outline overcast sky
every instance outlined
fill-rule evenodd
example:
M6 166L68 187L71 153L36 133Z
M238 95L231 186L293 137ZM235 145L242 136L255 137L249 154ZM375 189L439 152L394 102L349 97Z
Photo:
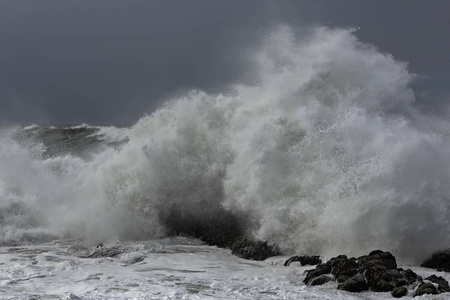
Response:
M289 1L239 0L215 1L211 0L179 1L118 1L114 0L94 1L40 1L0 0L0 123L77 124L132 124L146 113L150 113L171 95L186 89L197 88L219 93L233 83L240 82L251 75L251 66L242 53L266 32L278 24L286 24L296 27L312 25L324 25L332 27L360 27L356 34L361 40L375 45L380 51L393 54L396 59L409 62L410 70L424 78L413 84L418 99L426 108L438 110L442 103L450 100L450 1L395 1L333 0Z

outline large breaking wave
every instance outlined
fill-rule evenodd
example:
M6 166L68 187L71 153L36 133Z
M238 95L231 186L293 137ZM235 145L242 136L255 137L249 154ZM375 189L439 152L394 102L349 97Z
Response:
M92 150L90 158L60 154L45 158L42 144L25 142L12 138L14 129L5 130L0 138L0 216L2 243L17 243L55 237L77 237L96 242L111 238L132 239L149 238L175 232L191 233L205 227L219 230L227 225L278 245L283 251L310 254L334 255L338 253L359 254L378 248L391 251L405 260L417 261L450 244L448 209L450 205L450 121L422 113L414 107L415 96L409 86L414 77L407 69L407 64L397 61L390 55L381 53L373 46L359 42L352 30L316 28L300 37L284 26L269 36L254 56L258 79L254 85L236 85L231 95L210 95L201 91L193 91L182 97L171 101L127 130L128 141L120 146Z

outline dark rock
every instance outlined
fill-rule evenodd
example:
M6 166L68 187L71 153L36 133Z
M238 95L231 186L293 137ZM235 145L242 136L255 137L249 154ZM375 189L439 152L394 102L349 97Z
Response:
M311 286L322 285L333 280L334 278L332 276L328 275L320 275L320 276L313 278L310 283Z
M413 284L415 282L419 280L422 280L422 278L416 274L416 273L409 269L405 270L401 270L400 272L403 276L409 283L409 284Z
M395 257L389 252L384 252L380 250L370 252L369 256L362 257L359 259L360 265L360 270L365 270L365 276L370 287L373 291L382 292L386 292L394 290L397 286L408 285L408 282L400 272L396 270L397 266Z
M435 275L432 275L426 278L425 279L437 284L438 284L438 291L441 293L446 292L450 292L450 289L449 284L443 277L439 276L439 277Z
M408 291L405 287L401 286L403 287L399 287L394 290L391 294L394 298L400 298L406 295L407 295Z
M303 266L308 265L317 265L321 263L322 263L320 256L294 256L290 258L284 263L284 266L288 266L293 262L301 262L299 263Z
M366 290L368 290L369 286L366 281L364 277L364 276L359 273L343 282L342 284L338 285L338 289L344 290L352 292L360 292Z
M337 276L337 280L340 284L341 283L345 281L350 278L359 273L358 271L359 270L354 268L350 268L340 273L338 277Z
M306 271L307 274L306 277L303 282L309 285L312 281L314 279L322 275L331 273L331 266L327 264L320 264L314 269Z
M387 270L396 269L397 265L395 257L389 252L377 252L376 254L370 255L368 257L367 261L366 266L376 265L380 265L384 266Z
M235 243L231 245L232 254L245 259L258 260L260 261L273 256L279 255L280 253L276 247L268 244L267 242L250 240L245 238L239 238Z
M436 288L432 283L426 282L427 283L422 283L417 289L414 295L414 297L416 296L420 296L426 294L438 294L438 292Z
M423 282L422 278L409 269L405 270L397 267L396 258L389 252L384 252L380 250L375 250L364 256L357 258L348 258L344 254L330 259L327 263L318 265L315 269L308 271L304 282L309 285L318 285L330 281L333 277L339 282L338 289L354 292L358 292L370 289L376 292L392 292L392 296L397 298L405 296L408 292L408 286L418 286L414 294L416 296L427 294L436 294L446 292L450 292L450 287L448 283L444 278L433 275L425 279L427 282Z
M366 272L366 277L370 287L373 291L380 292L385 292L392 291L396 288L403 286L407 286L411 284L400 271L395 269L391 270L376 269L372 268Z
M440 271L450 272L450 249L447 250L439 251L435 253L421 264L421 267L436 269Z
M368 256L373 256L379 254L384 253L384 251L380 250L374 250L370 252Z
M395 287L395 285L389 281L390 278L387 278L386 273L388 271L384 266L380 265L373 265L368 268L365 273L368 283L370 287L373 291L381 292L385 292L393 290Z
M358 272L357 267L358 269L358 265L355 259L342 259L340 260L335 261L331 264L332 268L331 272L338 281L339 282L343 282L357 274Z

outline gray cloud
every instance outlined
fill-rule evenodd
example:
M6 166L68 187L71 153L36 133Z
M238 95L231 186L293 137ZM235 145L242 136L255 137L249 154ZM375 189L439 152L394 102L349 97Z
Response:
M362 40L374 44L383 52L389 52L401 60L410 62L411 71L428 77L413 86L421 93L427 90L443 92L448 91L450 42L448 38L450 31L450 3L446 1L204 1L110 1L0 1L0 36L2 43L0 50L0 123L56 123L129 124L158 107L166 97L183 89L198 88L213 92L225 90L229 84L252 79L251 64L246 58L246 48L255 44L264 33L276 24L283 23L296 27L311 24L345 27L361 27L357 34ZM425 106L427 97L419 97ZM434 107L440 100L433 100Z

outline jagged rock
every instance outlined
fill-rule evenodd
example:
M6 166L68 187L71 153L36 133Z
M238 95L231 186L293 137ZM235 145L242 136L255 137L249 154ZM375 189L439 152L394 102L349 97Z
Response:
M397 287L410 285L409 281L405 278L403 274L397 269L388 270L380 272L380 269L378 269L379 273L375 276L367 270L366 277L368 280L370 286L373 291L385 292L394 290ZM372 271L374 270L370 269Z
M405 270L401 269L400 268L400 273L402 274L404 279L405 279L410 283L408 284L412 284L417 281L422 281L422 277L419 276L414 272L410 269Z
M357 269L358 265L355 258L348 259L346 255L341 255L330 259L326 264L322 264L318 265L315 269L307 271L307 275L304 281L307 284L311 284L312 280L317 277L321 275L331 273L339 282L343 282L350 278L358 273Z
M290 258L284 263L284 266L288 266L293 262L301 262L299 263L303 266L308 265L317 265L321 263L322 263L320 256L294 256Z
M341 283L352 277L358 273L358 265L356 261L356 259L339 259L341 260L336 260L331 263L332 269L331 273L332 273L337 280Z
M320 264L314 269L306 271L307 273L305 280L304 278L304 283L308 284L309 285L311 284L312 280L322 275L331 273L331 266L327 264Z
M397 266L395 257L389 252L384 252L380 250L376 250L371 252L368 256L365 256L358 259L360 263L360 270L365 270L365 276L370 287L373 291L382 292L386 292L394 290L396 286L409 285L408 281L404 279L400 272L396 270Z
M343 282L342 284L338 285L338 289L344 290L352 292L360 292L366 290L368 290L369 287L364 276L359 273Z
M245 238L242 238L237 240L234 244L231 245L232 254L245 259L257 260L261 261L269 257L279 255L280 253L276 247L268 244L267 242L250 240Z
M326 275L321 275L317 277L312 279L310 284L311 286L322 285L333 280L334 278L332 276L325 274Z
M420 296L426 294L438 294L438 292L436 288L432 283L428 282L424 283L422 283L417 289L414 295L414 297L416 296Z
M438 271L450 272L450 249L447 250L439 251L435 253L421 264L421 267L423 267L435 269Z
M450 292L450 288L448 283L443 277L439 276L439 277L435 275L432 275L424 279L432 282L433 283L438 284L438 291L441 293L446 292Z
M396 258L389 252L384 252L380 250L375 250L367 255L357 258L348 258L344 255L342 255L332 258L326 263L318 265L316 268L308 271L304 282L309 285L314 285L323 284L334 277L339 282L338 289L354 292L358 292L369 289L376 292L392 292L392 297L402 297L408 293L407 286L415 286L419 285L414 295L433 294L446 292L450 292L450 287L448 283L444 278L433 275L425 279L427 282L423 282L422 278L409 269L405 270L397 267Z
M337 279L338 282L341 283L352 277L357 274L358 274L358 270L354 268L350 268L340 273Z
M405 287L402 286L397 288L390 294L395 298L400 298L406 295L407 295L408 291Z
M397 268L397 265L395 257L389 252L383 252L380 250L376 250L378 251L372 251L369 255L365 261L365 265L366 267L374 265L383 266L388 270L395 269Z

